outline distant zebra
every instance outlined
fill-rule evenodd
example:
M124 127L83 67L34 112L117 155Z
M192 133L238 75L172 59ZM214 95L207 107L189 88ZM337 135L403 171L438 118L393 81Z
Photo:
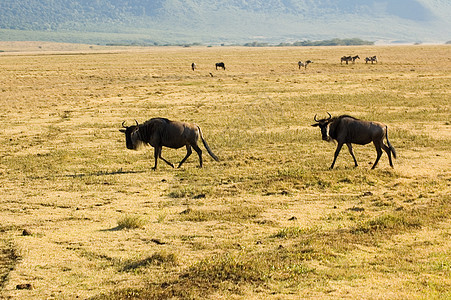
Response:
M308 65L309 64L314 62L310 60L308 60L304 62L300 61L299 60L298 64L300 70L302 66L303 67L306 69Z
M220 63L216 63L215 66L217 71L218 67L223 69L223 70L227 69L225 67L225 64L222 62L218 62Z
M341 65L343 61L345 61L347 65L349 61L352 61L352 56L342 56L341 59Z
M193 62L191 65L192 70L194 71L197 67L197 65Z
M377 58L375 54L374 56L370 57L366 57L365 60L366 63L371 62L373 64L375 61L377 64Z
M356 59L360 59L361 58L357 55L352 57L351 58L353 63L355 63L355 61Z

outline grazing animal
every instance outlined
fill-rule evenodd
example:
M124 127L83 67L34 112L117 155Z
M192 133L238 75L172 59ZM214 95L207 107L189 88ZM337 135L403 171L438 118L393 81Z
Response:
M364 145L373 142L377 152L377 157L372 167L373 170L378 162L382 154L382 149L387 153L390 166L393 167L391 155L392 153L394 158L396 158L396 153L394 148L390 143L388 139L388 131L387 126L381 123L361 120L347 115L343 115L338 117L333 117L328 113L329 117L318 121L315 114L314 120L317 122L311 126L319 126L321 130L323 140L327 141L336 140L338 144L334 155L334 159L329 169L333 169L335 163L343 144L346 144L357 168L358 165L352 149L352 144L357 144ZM383 139L386 138L388 146L384 144ZM329 126L329 133L327 133L327 129Z
M351 58L353 63L355 63L356 58L357 59L360 59L359 55L355 55L357 56L352 56Z
M301 67L304 67L306 69L308 65L309 64L314 62L310 60L306 60L308 61L305 61L305 63L301 61L298 62L299 69L301 69Z
M165 118L153 118L139 125L135 119L136 125L125 127L125 120L121 125L126 129L120 129L121 132L125 133L126 139L126 146L128 149L135 150L142 144L150 144L154 149L154 153L155 163L152 169L156 170L158 158L161 159L173 168L175 166L161 156L162 146L166 147L176 149L186 146L187 153L178 166L179 169L181 166L192 153L192 147L198 153L200 166L202 168L202 150L198 147L197 142L200 137L205 147L214 160L218 161L218 159L213 153L204 139L200 127L195 124L187 123L176 121L171 121Z
M197 65L193 62L191 65L192 70L194 71L197 67Z
M345 61L347 65L349 61L352 61L352 56L342 56L341 59L341 65L343 61Z
M365 63L371 62L373 64L375 61L377 64L377 57L375 56L371 56L373 57L366 57L365 59Z
M216 63L215 66L217 71L218 67L223 69L224 71L226 69L225 66L224 62L218 62L220 63Z

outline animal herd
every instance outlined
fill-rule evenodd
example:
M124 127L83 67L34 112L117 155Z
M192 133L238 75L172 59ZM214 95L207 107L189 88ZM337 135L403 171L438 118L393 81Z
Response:
M341 63L342 65L343 61L347 64L350 62L355 63L356 60L361 58L358 56L360 55L356 55L354 56L342 56L341 59ZM366 63L370 62L373 64L375 61L377 64L377 59L376 55L373 56L364 58L365 62Z
M360 59L359 55L354 55L356 56L342 56L340 60L342 65L343 61L347 64L350 62L355 63L356 59ZM306 60L305 62L303 61L298 61L298 66L300 70L302 68L300 67L304 67L306 69L309 64L313 63L313 61L311 60ZM364 59L366 63L371 62L372 64L378 62L376 55L368 57ZM215 63L215 69L218 70L218 68L225 70L226 70L225 63L223 62L217 62L219 63ZM191 68L194 72L197 68L197 64L193 62L191 65Z
M126 141L126 148L133 150L137 150L141 144L146 144L151 145L154 149L154 171L157 167L158 158L162 160L169 165L174 168L173 164L162 157L162 148L166 147L174 149L178 149L185 146L187 152L185 156L178 165L178 169L182 165L191 154L193 149L197 152L199 159L199 167L202 167L203 162L202 157L202 151L198 145L199 137L209 154L214 160L219 161L218 157L214 154L205 140L200 127L196 124L174 121L164 118L153 118L141 124L139 124L135 119L136 125L125 126L125 120L122 124L121 132L125 133ZM330 169L334 167L336 160L343 145L346 144L357 168L358 164L352 149L352 144L358 144L363 145L373 142L377 153L377 157L371 169L375 168L384 150L388 156L390 166L393 167L391 155L396 159L396 153L394 148L390 143L388 139L388 130L387 126L381 123L361 120L348 115L342 115L338 117L333 117L328 113L330 117L318 120L316 114L314 118L315 122L312 126L320 128L323 140L328 141L334 140L338 143ZM384 138L387 142L387 145L384 144Z

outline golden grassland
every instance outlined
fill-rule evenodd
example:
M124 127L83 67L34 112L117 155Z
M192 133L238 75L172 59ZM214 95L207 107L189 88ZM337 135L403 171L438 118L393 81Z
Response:
M93 47L54 51L31 44L27 52L0 52L1 153L0 168L0 266L1 296L8 299L262 299L336 298L363 299L449 299L451 295L450 189L451 173L451 55L450 46L398 46L254 48L222 47L97 49ZM150 147L135 151L126 150L124 136L118 130L123 122L143 121L158 116L198 123L219 162L213 161L204 150L204 168L199 169L195 153L179 170L160 162L157 170L152 172L153 153ZM353 148L360 166L354 169L351 155L343 148L334 170L328 170L336 144L323 142L318 129L311 126L314 115L325 116L327 111L334 115L346 114L387 123L389 138L398 153L394 169L390 168L385 152L375 170L369 170L376 154L372 144ZM182 160L186 150L163 149L163 156L174 163ZM340 64L340 56L358 54L362 59L354 64ZM378 64L364 64L363 57L378 55ZM306 69L298 69L297 60L314 60ZM214 62L225 61L227 70L215 70ZM194 72L189 68L193 61L199 66Z

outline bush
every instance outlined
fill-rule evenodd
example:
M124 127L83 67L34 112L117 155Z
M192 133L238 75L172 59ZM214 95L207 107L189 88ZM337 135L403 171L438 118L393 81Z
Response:
M144 227L144 226L146 223L146 221L142 218L138 216L133 216L127 215L118 220L117 224L119 229L135 229Z

